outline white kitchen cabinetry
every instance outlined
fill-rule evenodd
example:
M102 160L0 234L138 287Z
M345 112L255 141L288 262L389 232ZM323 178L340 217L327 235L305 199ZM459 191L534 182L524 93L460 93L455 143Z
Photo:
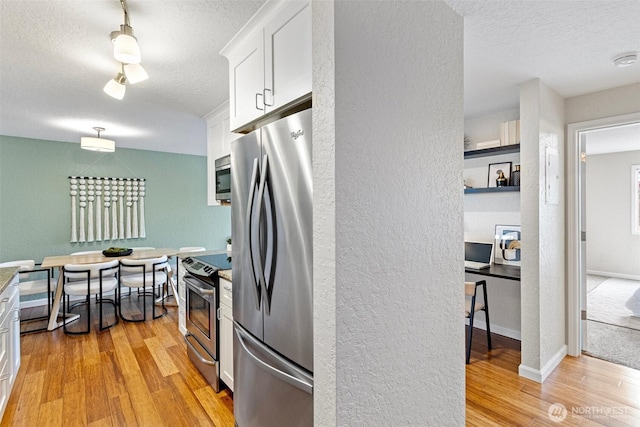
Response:
M18 275L16 274L0 296L0 419L2 418L14 383L20 366L20 334L19 315L20 311L19 298Z
M218 317L220 330L220 379L222 379L232 392L234 388L233 375L233 321L232 298L232 283L224 278L220 278L220 304Z
M186 285L184 281L184 277L186 273L186 270L182 264L182 259L178 257L177 264L177 272L179 308L178 307L179 314L178 320L179 330L182 335L186 335L187 331L186 326Z
M295 105L310 94L312 89L311 26L311 8L310 1L272 1L267 2L220 53L229 60L230 102L230 125L233 130L252 130L252 124L266 114L282 110Z
M216 189L215 174L215 160L226 155L230 154L230 142L242 136L241 134L230 132L229 103L226 102L205 117L207 125L207 159L208 205L213 206L221 205L215 198Z

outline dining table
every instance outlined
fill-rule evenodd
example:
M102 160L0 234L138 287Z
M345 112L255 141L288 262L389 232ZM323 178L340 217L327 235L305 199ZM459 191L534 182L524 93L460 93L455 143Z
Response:
M41 264L41 268L58 268L59 273L47 329L51 331L63 325L64 321L68 322L78 320L79 314L67 314L66 319L61 319L59 315L60 304L62 299L64 280L63 267L68 264L89 264L110 261L116 259L125 259L138 260L166 256L170 258L177 255L178 251L172 248L161 248L159 249L134 249L130 254L122 256L106 256L99 252L73 255L64 255L48 256L44 258ZM174 282L169 274L169 283L173 290L175 295L177 295ZM175 298L177 302L179 298Z

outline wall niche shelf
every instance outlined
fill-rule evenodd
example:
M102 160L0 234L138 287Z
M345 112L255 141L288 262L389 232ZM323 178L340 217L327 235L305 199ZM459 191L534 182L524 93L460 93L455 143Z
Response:
M494 147L486 149L464 151L464 159L468 159L475 158L505 154L518 153L520 150L520 144L516 144L504 146Z
M521 191L520 190L520 186L505 186L507 187L502 187L480 188L468 188L464 189L464 193L467 194L491 193L517 192Z

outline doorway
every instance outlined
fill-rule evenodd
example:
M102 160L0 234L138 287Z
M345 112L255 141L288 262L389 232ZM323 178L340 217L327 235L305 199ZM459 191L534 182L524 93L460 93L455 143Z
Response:
M632 318L630 311L621 306L629 297L620 295L635 289L640 283L631 281L640 278L640 273L633 262L626 260L626 256L640 249L640 235L633 235L632 218L631 164L640 157L640 113L573 124L568 127L567 179L568 281L568 333L568 353L573 356L579 356L583 350L593 353L604 352L603 357L615 361L619 354L607 354L607 350L624 355L624 345L615 345L616 333L623 341L626 334L634 329L619 329L629 325L618 321L622 318ZM640 330L632 332L640 335ZM640 319L631 319L639 323Z

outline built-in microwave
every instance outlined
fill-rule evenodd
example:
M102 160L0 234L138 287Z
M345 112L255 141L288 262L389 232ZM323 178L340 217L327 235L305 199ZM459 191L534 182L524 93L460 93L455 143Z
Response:
M231 200L231 193L230 156L228 155L215 160L216 199L216 200L227 201Z

